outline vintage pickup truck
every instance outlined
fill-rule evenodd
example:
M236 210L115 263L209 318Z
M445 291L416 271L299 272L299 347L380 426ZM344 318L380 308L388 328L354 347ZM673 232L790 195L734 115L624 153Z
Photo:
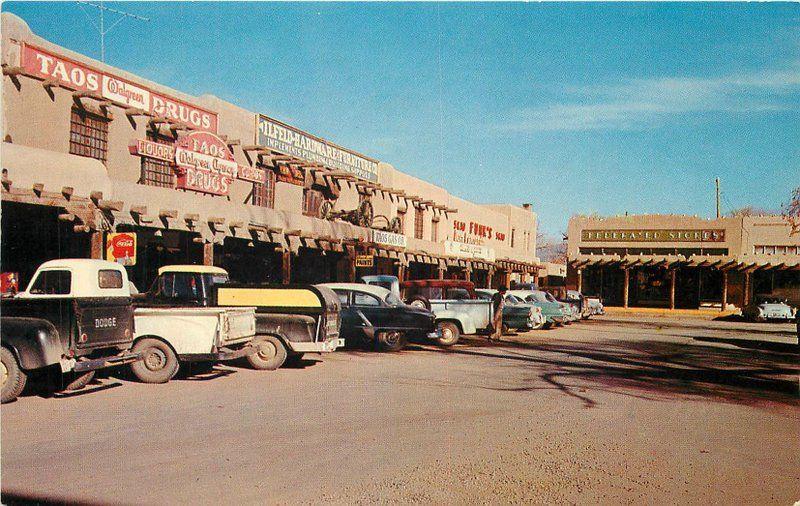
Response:
M148 292L137 296L139 308L161 308L166 307L205 308L236 307L255 308L255 338L253 342L257 352L245 355L251 366L258 369L275 370L286 362L298 361L305 353L330 352L343 345L339 337L340 323L340 306L338 296L328 288L307 285L297 286L260 286L231 284L227 271L219 267L195 265L173 265L160 268L156 279Z
M82 259L51 260L42 264L32 278L26 290L2 301L0 322L2 337L2 403L13 401L22 393L29 375L38 372L55 374L57 389L72 390L84 387L94 377L94 370L139 361L140 354L130 351L134 337L134 318L126 271L121 265L100 260Z

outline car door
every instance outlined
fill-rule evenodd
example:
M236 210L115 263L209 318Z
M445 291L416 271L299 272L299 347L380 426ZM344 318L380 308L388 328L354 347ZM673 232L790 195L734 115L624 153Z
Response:
M392 320L390 313L391 308L383 304L379 298L369 293L358 291L353 291L352 296L352 303L357 315L363 319L363 328L368 331L370 326L374 329L381 329L394 326Z
M340 289L333 289L339 298L341 306L341 325L340 332L343 338L347 339L351 339L355 337L360 333L360 329L363 325L360 318L357 314L351 303L351 291Z

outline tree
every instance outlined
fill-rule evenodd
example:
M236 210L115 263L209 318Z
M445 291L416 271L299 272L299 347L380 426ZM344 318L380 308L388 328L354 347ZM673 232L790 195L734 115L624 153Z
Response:
M782 206L782 215L789 223L791 227L790 235L800 233L800 187L796 187L793 191L789 202Z
M730 210L727 214L727 216L732 217L746 217L777 214L777 213L766 210L762 208L758 208L753 206L746 206L744 207Z
M561 238L550 237L540 232L537 235L537 253L540 259L543 261L561 264L566 264L567 260L567 244L563 237L563 233Z

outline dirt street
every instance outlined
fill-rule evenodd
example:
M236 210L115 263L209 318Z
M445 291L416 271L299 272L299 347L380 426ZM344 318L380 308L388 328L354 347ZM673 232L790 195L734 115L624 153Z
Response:
M800 404L797 356L789 346L744 347L743 332L662 321L657 325L605 320L507 337L507 342L493 345L476 338L448 350L418 344L398 354L346 351L307 360L300 369L259 372L236 366L217 366L211 373L156 386L139 384L112 375L75 394L51 398L29 395L2 408L2 487L4 503L20 498L127 504L184 503L374 503L470 503L483 502L596 503L791 504L800 499ZM739 346L729 344L733 333Z

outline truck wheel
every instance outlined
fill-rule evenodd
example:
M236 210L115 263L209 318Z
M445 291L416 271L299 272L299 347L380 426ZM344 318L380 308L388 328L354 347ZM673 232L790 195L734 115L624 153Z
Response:
M410 298L407 303L413 307L419 308L423 308L429 310L431 309L431 305L429 300L425 297L420 295L415 295Z
M458 326L454 323L445 321L437 323L437 327L441 330L442 337L437 339L438 343L443 346L451 346L457 343L460 336L460 332Z
M257 352L247 356L247 361L254 369L263 370L275 370L282 366L287 358L287 350L281 340L274 336L268 335L261 338L258 344L258 350Z
M174 377L178 370L179 364L178 358L169 346L165 343L157 339L149 338L144 338L137 342L132 351L135 353L142 353L143 356L142 360L135 362L131 365L131 369L136 378L145 383L165 383Z
M83 373L74 373L67 376L70 382L66 384L63 389L65 391L72 391L79 390L83 388L90 383L95 376L95 371L90 371Z
M543 329L548 330L552 328L554 324L552 323L554 322L545 322L542 327Z
M393 331L387 331L385 332L379 332L376 336L376 340L380 351L395 352L402 350L405 346L407 342L406 336L403 332Z
M4 404L15 400L23 391L27 381L27 376L20 368L15 357L11 351L4 347L0 348L0 373L2 376L2 392L0 396L0 401Z
M539 330L543 328L546 322L542 321L541 322L532 326L530 330Z

